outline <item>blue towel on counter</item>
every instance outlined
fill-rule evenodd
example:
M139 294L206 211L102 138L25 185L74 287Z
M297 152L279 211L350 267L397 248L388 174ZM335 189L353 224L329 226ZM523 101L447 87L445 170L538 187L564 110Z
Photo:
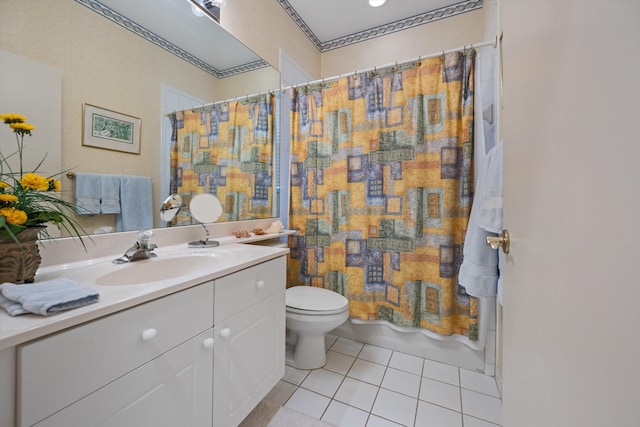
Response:
M121 212L120 201L120 176L116 175L103 175L101 182L101 213L106 214L117 214Z
M67 310L96 302L100 295L95 291L66 278L58 278L34 284L23 284L19 285L8 283L0 284L0 307L4 308L11 316L29 313L39 314L45 316L61 311Z
M0 292L0 305L9 315L13 316L17 316L23 314L30 313L23 308L22 304L8 299L3 296L2 292Z
M85 215L91 215L100 214L101 208L102 174L82 173L76 173L75 192L76 206L79 213Z
M142 176L121 176L120 187L120 198L121 210L120 214L116 216L116 231L127 231L144 230L153 228L152 184L151 178Z

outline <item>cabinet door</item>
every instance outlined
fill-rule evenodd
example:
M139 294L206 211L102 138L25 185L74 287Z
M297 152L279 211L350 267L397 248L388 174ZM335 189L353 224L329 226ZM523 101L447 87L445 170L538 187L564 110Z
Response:
M210 329L177 347L38 423L37 427L82 427L93 426L116 427L163 426L170 427L181 426L199 427L212 425L212 387L213 331Z
M267 298L214 327L215 346L214 353L214 426L237 426L284 375L285 327L285 291L281 290Z

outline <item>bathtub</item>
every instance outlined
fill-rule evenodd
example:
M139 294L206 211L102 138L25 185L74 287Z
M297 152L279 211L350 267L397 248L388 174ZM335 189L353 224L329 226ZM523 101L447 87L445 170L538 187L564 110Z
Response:
M432 360L487 374L493 376L495 372L495 344L496 333L495 298L478 298L478 314L479 336L478 340L474 342L470 341L465 337L457 335L449 336L443 336L423 329L413 328L401 328L384 321L362 321L358 319L348 320L344 323L330 332L330 334L389 349L399 351Z

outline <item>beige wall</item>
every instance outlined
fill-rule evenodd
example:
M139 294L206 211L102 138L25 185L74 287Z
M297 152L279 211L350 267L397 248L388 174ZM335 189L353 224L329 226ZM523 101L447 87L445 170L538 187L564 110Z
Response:
M279 69L280 48L284 50L292 58L310 75L315 79L320 77L320 68L321 58L320 53L294 22L282 7L274 0L231 0L221 11L221 26L232 34L275 68Z
M275 68L268 67L220 79L216 91L216 97L211 101L218 100L224 100L265 91L265 88L276 89L280 80L279 73ZM238 92L239 88L243 88L243 91Z
M321 73L322 77L330 77L399 61L404 61L441 51L460 47L483 41L483 13L481 9L459 15L412 28L323 53Z

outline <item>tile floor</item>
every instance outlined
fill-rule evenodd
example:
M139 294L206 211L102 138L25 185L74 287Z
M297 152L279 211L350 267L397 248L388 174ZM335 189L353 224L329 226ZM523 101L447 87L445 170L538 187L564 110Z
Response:
M283 378L270 393L268 398L286 407L339 426L358 427L390 427L395 426L422 427L493 427L501 425L501 401L495 379L483 374L383 348L329 335L327 339L327 363L324 368L313 370L300 370L287 365Z

